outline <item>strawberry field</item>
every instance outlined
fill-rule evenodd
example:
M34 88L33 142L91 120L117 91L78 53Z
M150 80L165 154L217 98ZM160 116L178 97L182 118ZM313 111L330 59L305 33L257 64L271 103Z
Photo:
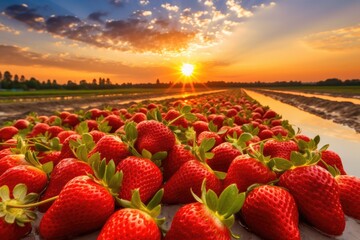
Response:
M360 177L348 175L340 156L321 140L321 136L310 138L269 107L261 105L241 90L175 100L143 102L124 108L95 108L79 113L62 111L52 115L40 115L32 114L20 119L15 119L0 129L0 239L155 239L175 240L186 239L235 239L242 235L242 239L299 239L325 239L332 237L343 239L359 239L360 226L356 221L360 221Z

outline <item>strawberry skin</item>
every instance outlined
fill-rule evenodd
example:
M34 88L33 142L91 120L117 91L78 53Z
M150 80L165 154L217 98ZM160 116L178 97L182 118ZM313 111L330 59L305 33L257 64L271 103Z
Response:
M300 232L298 226L299 216L296 204L294 199L290 193L284 189L276 186L262 185L250 191L247 196L241 211L243 219L248 228L262 238L267 239L279 240L283 239L290 240L300 240Z
M7 155L1 158L0 161L0 175L4 173L7 170L13 167L20 165L28 165L27 161L25 159L25 155L21 154L10 154L12 155Z
M59 195L63 187L72 179L78 176L90 174L94 174L92 168L86 163L74 158L65 158L58 163L54 168L50 176L50 179L47 187L40 199L41 201ZM48 208L52 205L52 202L50 203L43 204L39 206L39 212L46 212Z
M89 156L89 157L95 153L98 152L100 153L100 157L101 159L105 158L108 163L112 159L116 165L123 159L127 157L130 153L129 153L127 145L123 142L121 140L119 137L111 135L107 135L103 137L96 143L96 144L94 148L90 151Z
M46 239L51 239L71 237L90 232L95 230L101 228L114 211L114 207L115 205L113 197L106 188L96 183L89 176L78 176L69 181L62 190L58 198L44 215L40 222L39 230L40 236Z
M222 143L223 141L221 137L217 133L208 131L204 131L200 133L197 137L197 143L199 146L204 139L208 139L212 138L215 139L215 143L214 147L215 147Z
M232 146L232 144L228 142L224 142L214 148L213 148L211 152L214 153L214 157L210 159L207 160L207 163L213 170L218 171L227 172L230 165L234 158L242 154L239 150Z
M231 235L229 230L208 210L206 206L198 202L188 204L180 208L176 213L171 223L171 227L165 236L164 240L199 240L197 239L206 240L231 240Z
M358 220L360 220L360 197L359 199L360 193L360 178L355 176L345 175L339 175L335 177L335 178L339 186L340 196L340 200L343 210L345 214Z
M324 162L329 165L338 169L342 175L346 175L346 173L343 167L342 161L340 157L336 152L330 150L326 150L321 152L321 157ZM319 161L318 164L320 166L325 168L326 169L325 165L321 162L323 161Z
M146 213L136 209L125 208L118 211L111 215L102 229L97 239L98 240L114 240L118 239L127 240L139 239L154 240L161 240L161 233L157 225L152 217Z
M265 184L276 179L276 174L273 172L265 165L261 162L247 155L240 155L233 160L229 168L226 176L224 180L224 187L234 183L236 184L240 192L246 191L249 186L256 183L260 183Z
M280 178L279 185L288 189L293 196L296 202L300 212L308 222L321 231L330 235L340 235L343 233L345 226L345 222L344 213L340 204L339 187L335 180L329 172L320 166L314 165L304 166L289 170L282 174Z
M136 127L138 134L135 144L136 149L141 153L143 149L145 149L153 154L162 151L169 151L175 144L175 136L171 130L167 126L162 123L158 122L154 120L146 120L148 121L143 121L139 123Z
M12 138L15 135L20 131L15 127L11 126L7 126L5 127L0 128L0 142L5 141Z
M119 197L126 200L131 200L132 190L139 188L140 195L142 202L146 202L161 188L163 178L160 170L151 160L134 156L129 156L121 161L117 166L116 170L119 171L121 170L123 173L123 178L122 183L119 194Z
M264 144L264 153L262 153L266 156L271 156L271 158L279 157L282 158L289 160L292 151L299 151L298 145L293 141L289 140L285 141L281 141L273 139L271 139Z
M48 179L46 173L39 169L33 166L29 165L20 165L11 168L5 171L0 177L0 186L7 185L11 191L16 185L20 183L24 183L27 187L29 192L37 193L41 193L46 186Z
M202 163L197 160L191 160L184 163L174 175L165 183L164 187L164 191L163 202L168 204L183 203L187 203L194 202L194 199L191 193L190 189L192 189L195 194L200 195L201 191L201 185L204 178L206 178L206 183L207 189L212 189L217 195L221 191L222 185L221 181L215 175L209 168Z
M164 176L164 180L168 180L184 163L191 160L195 160L195 158L188 149L185 148L185 145L174 145L172 149L169 151L167 156L162 162L163 172Z
M6 240L16 240L21 239L31 232L32 228L31 223L25 223L25 226L23 227L19 226L15 223L11 224L6 223L3 218L0 218L0 233L1 239Z

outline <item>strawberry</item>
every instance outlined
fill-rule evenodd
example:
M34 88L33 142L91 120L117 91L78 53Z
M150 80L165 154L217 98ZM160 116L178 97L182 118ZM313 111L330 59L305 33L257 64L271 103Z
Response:
M20 131L15 127L11 126L6 126L1 128L0 129L0 142L2 142L10 139Z
M60 151L49 151L47 152L40 152L38 156L39 160L40 163L43 164L50 162L53 162L53 166L56 166L61 159L59 159L59 157L61 153Z
M169 151L167 156L162 162L163 172L164 176L164 180L168 180L181 166L184 163L188 161L196 159L195 158L195 156L187 149L185 145L174 145L172 149Z
M109 163L110 159L114 161L116 165L123 159L130 155L127 145L122 141L119 137L111 135L107 135L103 137L96 143L96 144L94 148L89 152L89 157L96 153L97 151L100 155L100 158L103 159L105 158Z
M8 240L17 240L23 238L30 233L32 229L31 222L35 220L36 216L32 211L26 208L18 208L17 206L30 204L34 202L38 197L38 195L34 193L27 194L27 189L26 185L22 184L17 184L14 188L12 192L10 192L9 187L5 185L1 186L0 189L0 233L1 239ZM12 199L11 196L15 196Z
M217 178L214 172L207 167L204 163L202 163L197 160L191 160L184 163L174 175L165 183L164 188L164 193L163 202L168 204L183 203L188 203L193 201L193 199L190 190L191 188L195 194L199 194L202 181L205 179L207 180L207 187L213 190L216 194L220 192L222 187L221 180Z
M139 123L146 120L147 119L145 114L141 112L137 112L135 113L134 113L130 119L130 120L136 122L134 123Z
M42 194L40 199L41 201L59 195L62 189L66 184L68 182L72 179L78 176L90 174L94 174L92 168L86 163L74 158L65 158L60 161L54 168L50 176L50 179L47 187L43 194ZM50 207L52 203L48 203L39 206L39 212L45 212Z
M0 159L0 175L2 174L9 169L16 166L22 165L26 165L28 164L26 160L25 159L25 155L23 154L9 154L11 155L7 155Z
M144 148L151 153L154 154L158 152L166 151L170 151L175 144L175 136L171 130L167 126L162 123L158 122L154 120L148 120L140 122L136 127L137 131L137 138L135 143L135 147L140 154Z
M160 170L151 160L134 156L130 156L120 161L116 168L117 171L123 171L123 177L121 187L119 193L119 197L125 200L131 200L132 190L139 189L142 202L146 202L161 188L163 178Z
M24 183L28 188L29 192L40 193L43 191L46 186L48 180L47 175L44 171L34 166L28 165L19 165L11 168L5 171L0 177L0 186L7 185L11 191L18 183Z
M198 145L200 145L204 139L211 139L211 138L215 140L215 143L214 147L215 147L222 143L223 141L222 139L217 133L209 131L204 131L200 133L197 137L197 141Z
M77 114L72 113L70 114L64 119L63 119L62 123L64 126L73 127L74 127L80 122L79 117Z
M183 126L181 127L186 128L188 127L188 123L185 117L180 117L181 113L179 111L172 109L168 111L164 117L165 120L169 122L173 120L176 120L172 122L171 125L178 126Z
M5 149L1 149L0 152L0 159L8 155L12 155L13 153L13 151L9 148L3 148ZM1 163L1 159L0 161Z
M51 126L47 129L48 135L49 133L49 138L57 137L60 132L64 131L65 130L61 127L57 126Z
M68 130L60 132L57 136L59 139L61 144L63 144L67 137L72 136L70 135L76 134L76 132L71 130Z
M96 130L92 130L88 133L92 136L94 142L97 143L102 137L106 136L106 133Z
M267 183L276 180L276 174L270 169L268 165L269 159L265 157L261 155L253 156L245 155L241 155L235 158L231 163L227 172L227 174L224 180L224 187L229 185L235 183L240 191L246 191L247 188L253 184L258 183L266 184Z
M346 175L342 175L338 174L335 178L339 186L340 199L341 205L345 214L358 220L360 220L360 200L358 196L360 196L360 178L355 176Z
M211 190L206 192L205 184L202 184L201 189L201 198L193 194L197 202L190 203L183 206L175 213L169 230L165 236L164 240L184 240L182 239L195 240L199 239L206 240L231 240L231 236L233 235L229 229L230 229L234 222L234 213L238 212L242 206L245 198L244 193L239 194L235 185L231 185L223 191L219 197Z
M205 121L194 121L196 122L192 123L192 127L193 127L196 133L196 137L197 136L202 132L205 131L209 131L208 123Z
M107 164L104 159L101 163L94 161L94 168L95 176L79 176L72 179L64 186L56 200L44 215L40 222L39 229L40 236L46 239L55 239L68 237L72 237L93 231L102 227L106 221L112 214L115 208L115 202L114 197L118 191L121 177L119 172L115 174L115 166L113 160Z
M242 154L239 149L238 149L228 142L225 142L220 144L211 150L211 151L214 155L212 159L207 159L207 163L213 170L218 171L227 172L228 169L233 159Z
M17 140L14 138L10 138L12 139L9 139L5 141L0 144L0 150L14 148L12 147L16 147L17 143Z
M111 127L109 132L112 133L113 133L122 126L124 125L124 123L119 116L112 114L104 118L101 123L107 122L108 126L110 126Z
M164 222L165 218L159 219L157 217L161 210L160 202L164 190L159 190L154 196L148 205L146 206L141 202L139 190L137 188L133 193L130 201L120 200L121 204L124 208L117 211L109 217L102 229L97 239L100 240L120 239L125 240L139 239L156 240L162 240L162 234L159 228Z
M345 222L344 213L341 206L339 191L339 187L333 176L326 170L318 165L314 165L320 157L315 155L309 160L304 157L299 153L293 152L292 154L291 161L283 160L280 161L286 170L280 177L279 182L279 186L287 188L294 198L301 214L305 219L307 221L315 227L326 234L333 235L341 235L345 228Z
M34 126L33 127L31 131L28 135L28 137L35 137L41 134L43 134L44 135L47 130L48 130L50 126L48 124L44 123L38 123Z
M75 157L75 156L72 150L70 145L71 141L76 141L81 138L81 135L80 135L76 133L67 137L62 144L61 152L58 159L60 160L66 158L71 158Z
M295 201L291 194L281 187L268 185L259 185L248 190L244 204L241 210L241 216L246 226L257 235L264 239L272 239L277 240L286 239L300 240L300 233L298 225L299 221L299 215Z
M264 145L264 152L263 152L265 156L270 156L273 158L277 157L282 158L289 160L292 151L299 151L298 145L294 141L290 140L281 140L271 139L267 141L266 141Z
M15 127L19 130L25 129L29 127L30 123L28 120L24 119L19 119L15 121L13 125Z
M341 158L336 152L329 150L323 150L325 151L321 151L321 159L327 164L333 167L335 167L339 170L341 174L346 175L346 173L343 166ZM320 161L319 160L318 165L325 168L326 170L326 167L322 161Z

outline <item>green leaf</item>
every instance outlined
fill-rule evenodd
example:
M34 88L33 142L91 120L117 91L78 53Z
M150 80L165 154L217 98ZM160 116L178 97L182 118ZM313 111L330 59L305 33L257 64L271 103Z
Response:
M203 140L200 145L200 148L204 150L206 152L207 152L212 149L216 142L214 138L209 138L207 139L203 139Z
M162 160L166 158L168 154L166 151L161 151L159 152L158 152L153 155L152 156L151 160Z
M206 195L206 201L208 208L215 212L217 210L218 202L218 198L216 194L213 190L209 189Z
M13 224L15 221L15 217L16 219L15 215L11 214L6 214L4 219L6 223Z
M2 187L1 185L0 192L0 198L1 198L3 202L10 200L10 193L9 189L7 185L3 185Z
M246 196L245 192L243 192L239 194L238 195L233 202L231 207L228 210L228 214L224 216L226 217L228 217L232 214L235 214L240 211L245 201L245 196Z
M245 142L250 141L253 137L253 135L249 133L245 132L241 134L239 139L241 142Z
M190 107L192 106L186 105L182 107L184 108L181 109L181 113L187 114L185 113L190 113L192 108Z
M226 172L216 171L214 171L214 173L218 179L223 180L224 180L226 176Z
M208 125L209 130L212 132L217 132L218 128L213 122L214 121L210 121Z
M148 159L152 159L152 156L151 152L147 151L149 150L143 149L141 153L141 154L143 157Z
M197 120L197 118L194 114L190 113L186 113L184 116L186 120L191 121L189 122L193 122Z
M218 213L221 215L225 215L228 211L229 210L229 206L231 206L236 197L238 193L238 190L235 184L231 184L233 185L229 185L220 195L219 198L218 209Z
M47 174L50 174L52 172L53 168L53 162L51 161L49 162L48 162L42 165L42 167L43 171Z
M289 160L281 158L273 158L276 170L285 171L289 169L294 166L293 165L292 162L289 161Z
M215 154L211 152L207 152L206 154L205 152L205 158L208 159L212 159L213 158Z
M151 210L153 209L160 204L164 193L164 189L163 188L158 191L157 192L149 202L147 206L148 209Z
M317 146L320 142L320 136L318 135L314 137L314 140Z
M301 166L305 164L306 164L307 160L306 159L301 153L294 151L293 152L292 150L290 159L294 166Z

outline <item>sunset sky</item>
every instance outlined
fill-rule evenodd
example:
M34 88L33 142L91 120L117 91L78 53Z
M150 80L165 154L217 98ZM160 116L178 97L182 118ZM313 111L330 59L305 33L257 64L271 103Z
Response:
M195 66L194 80L199 82L214 81L287 81L291 80L308 81L316 81L334 77L342 79L360 78L360 0L281 0L277 1L255 0L197 0L191 1L177 0L173 1L137 0L48 0L36 1L0 0L0 72L8 70L13 74L23 75L27 78L34 77L40 80L55 79L61 84L71 80L78 82L83 79L90 81L95 78L110 78L113 83L134 82L155 82L157 78L162 82L177 81L182 78L180 68L183 63L189 63Z

